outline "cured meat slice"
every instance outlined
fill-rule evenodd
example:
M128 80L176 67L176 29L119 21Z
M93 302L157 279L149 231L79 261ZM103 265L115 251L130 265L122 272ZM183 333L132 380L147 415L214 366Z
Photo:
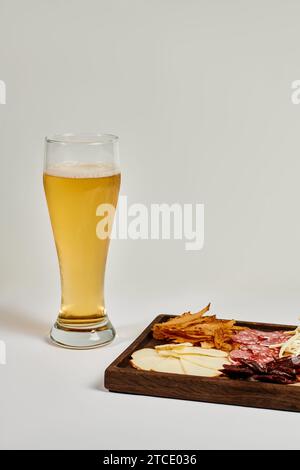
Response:
M234 343L245 344L245 345L250 344L257 344L259 341L258 334L257 336L256 330L252 330L248 329L250 330L243 330L237 333L233 336L233 341Z
M246 329L238 332L234 335L233 342L239 345L239 350L235 350L230 353L230 359L236 364L240 364L244 360L251 360L256 362L260 365L264 365L279 357L280 347L275 347L271 348L270 346L279 345L286 341L287 337L287 333L281 331L269 332L257 330Z
M268 333L268 336L264 335L264 338L261 344L267 346L277 345L285 343L289 337L289 336L287 333L283 332L270 332L272 333Z
M280 331L268 332L257 330L253 330L249 329L247 330L243 330L238 332L234 335L233 340L236 343L248 345L246 344L259 344L267 346L273 345L280 344L284 343L289 337L289 333Z
M259 365L263 365L272 361L278 357L278 350L273 350L267 347L259 345L250 345L248 346L243 346L241 349L233 350L229 355L230 360L236 364L240 364L244 361L248 360L257 362Z
M257 355L264 355L273 358L278 358L279 353L279 349L272 349L263 345L249 345L247 348L248 351L252 352L252 354Z
M234 350L230 352L229 357L234 363L239 362L240 359L247 360L251 360L252 358L252 354L250 351L241 349L239 350Z
M266 352L260 352L262 353L253 355L252 360L256 361L259 365L263 365L273 361L274 359L274 357Z

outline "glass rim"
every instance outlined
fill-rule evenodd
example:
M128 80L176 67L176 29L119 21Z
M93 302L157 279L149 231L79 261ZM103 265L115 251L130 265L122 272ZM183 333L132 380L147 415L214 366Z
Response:
M68 144L73 144L96 145L102 145L113 144L119 141L119 137L113 134L103 133L91 133L82 132L78 133L72 133L54 134L50 136L46 136L45 139L46 143L50 143L61 144L65 145Z

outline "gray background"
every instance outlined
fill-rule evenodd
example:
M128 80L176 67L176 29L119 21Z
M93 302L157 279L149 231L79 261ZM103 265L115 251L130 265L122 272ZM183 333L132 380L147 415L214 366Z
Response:
M300 4L296 1L257 0L253 1L149 0L0 0L0 78L7 84L7 105L0 105L0 189L1 193L0 338L7 343L8 364L0 367L0 447L5 448L140 448L299 447L295 426L299 424L299 415L147 398L107 394L103 388L103 369L156 314L197 310L210 300L219 316L287 323L297 323L300 310L299 216L299 138L300 106L291 104L291 82L300 78L299 51L300 31L299 26ZM130 202L203 202L205 206L205 248L199 252L186 252L182 241L112 241L107 274L107 304L110 315L119 331L119 337L111 347L94 351L69 351L51 347L44 339L57 313L59 302L59 281L56 257L42 186L43 139L46 133L92 131L111 132L119 135L123 176L122 194L127 195ZM183 432L174 432L179 423L185 421L190 427ZM161 424L166 432L160 435L158 428ZM257 434L258 425L264 436Z

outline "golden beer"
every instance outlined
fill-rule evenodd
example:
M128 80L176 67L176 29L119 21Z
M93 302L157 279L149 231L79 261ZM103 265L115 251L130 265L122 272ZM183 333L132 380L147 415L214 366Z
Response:
M62 164L53 168L46 169L43 178L46 197L60 266L61 282L61 306L57 322L58 326L67 329L79 327L88 328L98 324L106 316L104 301L104 282L106 262L110 239L99 239L96 233L96 228L99 221L97 214L97 208L102 204L109 204L116 208L120 185L120 172L112 167L99 164L76 164L72 165Z

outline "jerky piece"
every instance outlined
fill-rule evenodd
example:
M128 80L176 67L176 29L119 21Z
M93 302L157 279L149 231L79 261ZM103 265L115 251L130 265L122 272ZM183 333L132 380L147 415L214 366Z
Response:
M291 376L296 376L297 372L295 368L291 367L289 367L282 365L277 365L277 367L269 369L267 373L280 372L287 374Z
M300 356L296 356L294 357L284 357L273 361L268 364L268 370L271 371L278 368L284 370L284 369L288 369L298 371L300 370Z
M288 379L295 381L296 379L296 374L291 371L287 372L276 369L274 370L273 370L271 375L278 377L280 377ZM267 373L266 375L268 375Z
M248 360L240 359L240 363L245 367L250 368L256 374L262 374L267 373L267 365L265 364L261 364L253 360Z
M277 369L283 370L288 369L286 370L294 369L294 367L291 361L291 358L283 358L281 359L277 359L272 361L267 364L267 372L270 373L274 370Z
M289 384L295 383L295 380L288 379L284 377L273 375L274 374L270 375L265 374L263 375L255 375L254 374L253 379L261 382L273 383L282 384L288 385Z
M293 365L296 369L300 369L300 355L296 356L295 356L291 358L291 361Z
M248 367L237 366L233 365L228 365L224 364L223 369L220 371L225 375L233 379L243 379L251 377L254 373L252 369Z
M290 357L282 357L284 358L279 358L274 360L268 364L268 368L270 372L273 368L274 369L279 366L282 367L294 367L293 363L292 362L292 358Z

